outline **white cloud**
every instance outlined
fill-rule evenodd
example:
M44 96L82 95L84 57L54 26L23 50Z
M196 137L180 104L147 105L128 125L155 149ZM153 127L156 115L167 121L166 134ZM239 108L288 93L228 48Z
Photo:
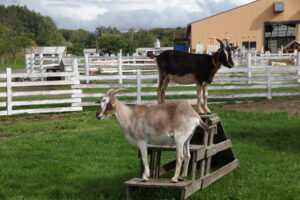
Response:
M220 12L254 1L255 0L170 0L152 0L150 1L140 0L65 0L1 0L0 3L6 5L16 4L25 5L29 8L41 13L43 15L47 15L52 17L60 28L70 28L74 29L83 28L94 32L96 26L104 25L105 26L115 26L123 30L125 30L131 27L140 28L165 27L170 27L185 26L190 23Z

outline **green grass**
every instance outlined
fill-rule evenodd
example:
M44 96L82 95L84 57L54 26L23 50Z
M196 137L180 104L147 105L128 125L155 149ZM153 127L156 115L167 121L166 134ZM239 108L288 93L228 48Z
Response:
M56 199L73 200L92 200L96 199L105 200L124 199L124 191L123 182L137 175L138 167L137 150L128 143L112 117L104 122L95 120L95 109L85 109L85 111L76 113L58 114L20 115L0 118L0 199L17 200L26 199L33 200ZM213 200L268 199L273 200L300 199L300 118L290 116L286 113L274 113L242 112L223 110L221 106L215 106L211 108L219 114L228 136L232 140L234 153L240 161L240 167L236 170L210 186L204 190L192 195L189 199ZM136 194L135 199L175 199L174 193L170 190L144 190L142 194Z
M12 55L8 55L7 58L8 56L8 62L7 64L5 58L6 56L2 57L4 58L4 62L2 65L0 60L0 71L4 70L9 67L10 68L12 68L12 70L21 69L25 69L25 58L24 53L20 52L21 53L17 53L16 58L16 64L14 64L14 59Z

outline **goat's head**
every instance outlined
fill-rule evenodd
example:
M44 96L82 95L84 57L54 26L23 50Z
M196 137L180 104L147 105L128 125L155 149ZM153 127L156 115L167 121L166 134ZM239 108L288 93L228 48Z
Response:
M226 43L226 45L224 45L224 44L221 40L217 39L217 40L220 44L220 47L218 51L219 55L219 62L223 65L229 68L232 68L234 65L234 61L233 63L232 57L233 51L237 49L238 47L239 46L233 47L231 47L228 43L227 39L225 39Z
M116 94L121 91L123 91L126 89L110 89L106 92L105 96L99 101L95 103L100 105L96 114L96 118L99 120L102 120L107 118L115 113L116 113L116 100L117 102L115 95Z

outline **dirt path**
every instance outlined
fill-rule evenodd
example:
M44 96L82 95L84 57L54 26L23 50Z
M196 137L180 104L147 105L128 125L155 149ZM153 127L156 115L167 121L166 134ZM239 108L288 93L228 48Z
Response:
M286 98L278 99L266 100L262 101L249 103L233 104L224 105L224 109L229 109L241 111L250 111L275 112L287 112L291 114L292 115L299 116L300 118L300 97L284 97Z

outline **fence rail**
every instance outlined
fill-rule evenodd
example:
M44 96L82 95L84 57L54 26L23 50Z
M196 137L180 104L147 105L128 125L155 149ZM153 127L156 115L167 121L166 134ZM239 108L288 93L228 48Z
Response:
M111 58L107 61L113 61L114 65L98 65L92 62L98 62L105 59L101 57L89 57L85 58L75 57L70 61L72 72L48 72L44 71L21 73L12 73L10 68L7 69L5 74L0 74L0 115L9 115L23 113L39 113L80 111L85 106L94 106L97 99L104 95L105 91L109 88L128 88L130 92L119 94L129 104L149 104L156 103L156 93L158 74L153 61L149 59L123 58L119 55L113 58L119 58L118 61ZM249 65L236 67L230 69L222 67L215 76L213 84L209 86L209 103L221 103L228 100L237 101L241 101L256 98L266 98L270 99L276 96L300 96L300 53L287 57L290 60L295 60L295 66L272 66L254 65L253 55L246 57ZM168 101L182 99L194 104L196 100L196 89L195 85L179 85L171 82L166 93ZM104 72L96 74L89 71L90 67L102 68L106 67L114 70L113 74ZM82 62L87 59L89 62Z

